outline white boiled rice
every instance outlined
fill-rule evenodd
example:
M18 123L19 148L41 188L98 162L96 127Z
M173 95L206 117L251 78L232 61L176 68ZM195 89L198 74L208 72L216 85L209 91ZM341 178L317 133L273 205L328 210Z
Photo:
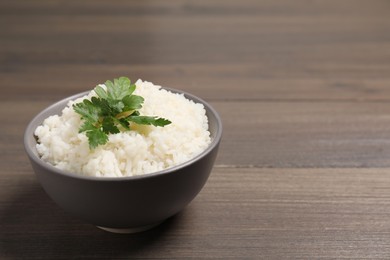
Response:
M137 80L135 94L144 97L143 107L139 110L141 115L156 116L169 119L172 123L164 127L144 126L139 126L137 131L128 131L109 135L109 142L90 151L87 136L83 133L78 133L81 122L79 114L75 113L72 106L75 102L79 102L86 98L90 98L96 94L92 90L89 95L70 102L60 115L51 116L44 120L43 124L36 129L35 134L38 139L37 150L42 159L60 169L82 175L104 177L115 177L141 175L165 169L182 163L194 157L206 149L210 142L210 134L208 130L208 121L204 106L187 99L183 95L170 92L149 82Z

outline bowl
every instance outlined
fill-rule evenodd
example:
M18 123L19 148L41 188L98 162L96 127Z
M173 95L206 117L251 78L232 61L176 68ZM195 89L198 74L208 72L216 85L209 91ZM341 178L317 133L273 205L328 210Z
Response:
M34 131L49 116L59 114L69 101L86 95L88 91L64 99L48 107L34 117L25 130L24 141L25 150L39 182L51 199L67 212L74 216L105 230L118 233L131 233L143 231L153 227L179 212L189 204L201 190L205 184L213 167L217 155L222 133L222 122L217 112L205 101L189 93L167 88L163 88L175 93L183 93L185 97L196 102L204 105L209 122L209 129L211 136L211 143L203 152L185 163L160 171L143 175L124 177L97 177L83 176L70 172L66 172L55 167L41 159L36 149L37 140L34 135Z

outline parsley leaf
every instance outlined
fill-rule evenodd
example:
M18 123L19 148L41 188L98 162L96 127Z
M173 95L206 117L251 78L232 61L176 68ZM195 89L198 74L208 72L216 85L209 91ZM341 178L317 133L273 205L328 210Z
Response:
M141 108L145 98L133 94L136 88L135 84L131 84L130 78L124 77L120 77L112 81L107 80L103 86L99 85L94 88L97 97L92 97L91 100L85 99L79 103L73 104L74 111L80 115L83 122L79 129L80 133L84 132L88 138L90 149L93 149L108 142L109 139L108 134L115 134L121 131L126 131L131 130L131 123L146 125L158 126L162 127L172 123L167 119L154 116L141 116L138 110Z
M109 134L110 133L115 134L120 132L118 128L114 123L114 121L112 117L106 117L105 119L104 117L102 124L103 132L107 134Z
M138 124L149 125L158 126L162 127L171 123L172 122L168 120L163 118L159 118L155 116L130 116L129 115L128 120Z
M117 79L114 79L114 82L108 80L104 83L107 88L107 99L114 101L119 101L123 99L125 97L130 95L134 92L135 88L135 87L134 83L132 86L130 79L129 79L125 77L121 77Z
M105 133L100 129L97 128L86 132L86 136L88 137L89 144L91 149L93 149L97 147L99 145L103 145L107 143L108 139L108 135Z
M134 95L127 95L129 96L125 96L122 100L123 104L124 104L124 108L127 112L129 110L133 110L140 109L142 106L143 101L144 103L144 98L140 96Z
M81 115L82 119L83 119L90 122L95 122L99 120L100 108L95 106L92 102L86 99L82 102L74 105L73 106L74 110L79 114Z

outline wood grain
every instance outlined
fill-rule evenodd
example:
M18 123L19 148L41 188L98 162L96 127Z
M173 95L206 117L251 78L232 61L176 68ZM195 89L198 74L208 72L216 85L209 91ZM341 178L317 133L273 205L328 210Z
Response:
M9 94L0 96L3 100L10 96L17 98L24 97L57 99L90 88L106 79L123 75L146 79L162 85L186 90L210 99L305 100L331 99L354 100L375 100L389 97L390 23L387 17L389 6L387 1L377 1L373 4L362 1L325 1L302 1L298 3L263 1L212 1L172 1L163 4L153 0L144 4L122 1L116 4L108 4L103 1L63 2L51 3L44 1L1 1L0 6L0 84L8 89ZM27 81L30 87L24 87Z
M6 94L0 95L0 100L17 99L49 100L54 101L92 88L108 79L128 74L133 80L140 78L167 87L179 89L195 94L207 100L232 101L258 100L263 101L388 101L390 94L390 78L389 74L390 68L388 64L379 65L369 70L365 64L358 65L353 61L343 65L308 64L301 68L292 68L292 66L280 68L268 66L265 61L256 63L241 63L214 65L207 64L147 65L139 65L125 64L121 65L77 64L58 64L54 66L18 65L14 71L7 71L11 66L7 66L7 69L0 70L0 84L7 89Z
M44 259L67 259L75 257L106 259L139 258L255 258L292 259L307 258L311 259L336 258L366 259L370 258L385 259L390 256L389 237L390 192L389 169L258 169L216 167L213 172L206 186L197 198L182 212L153 230L138 235L126 236L109 234L69 216L51 202L28 170L16 176L0 175L0 240L2 257L16 259L24 257Z
M133 258L164 259L203 258L264 259L390 259L390 104L390 3L384 0L366 1L314 1L228 0L116 1L93 0L79 1L19 0L1 0L0 5L0 228L0 259L126 259ZM151 231L134 235L116 235L104 232L67 214L53 203L41 188L25 155L22 141L25 127L35 114L57 100L92 88L97 84L122 75L148 80L160 85L190 92L209 101L221 115L224 125L224 134L216 164L209 181L196 199L182 212Z

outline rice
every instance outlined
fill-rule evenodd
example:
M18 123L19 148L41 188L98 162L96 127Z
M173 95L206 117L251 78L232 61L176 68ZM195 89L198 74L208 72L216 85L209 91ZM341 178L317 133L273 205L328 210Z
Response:
M109 135L109 142L90 151L88 140L85 133L79 133L79 129L82 122L79 115L73 109L72 105L92 96L97 96L92 90L88 95L68 103L67 107L62 110L62 114L51 116L44 120L43 124L37 127L34 134L38 137L37 151L43 160L62 170L87 176L108 177L116 177L142 175L166 169L189 160L204 151L211 142L207 116L203 105L188 99L182 94L173 93L146 81L137 80L134 94L142 96L145 100L142 108L138 111L143 115L151 115L169 119L172 123L163 127L158 127L142 125L137 125L135 130L122 132Z

